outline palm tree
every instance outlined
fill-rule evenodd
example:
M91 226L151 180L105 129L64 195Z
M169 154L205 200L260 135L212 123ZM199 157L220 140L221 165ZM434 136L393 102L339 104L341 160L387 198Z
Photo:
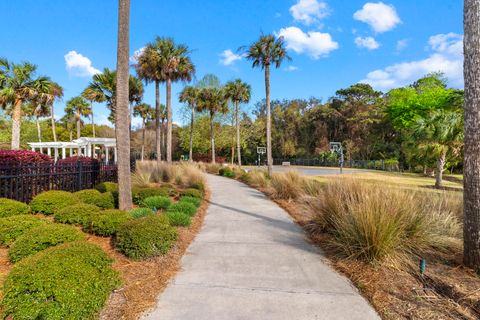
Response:
M129 121L129 29L130 7L130 0L119 0L118 29L117 64L115 106L115 115L116 137L117 142L118 164L119 209L129 211L132 207L131 182L130 163L130 144Z
M130 74L129 79L129 124L130 132L131 134L132 126L132 121L134 109L133 104L138 104L142 101L143 97L144 91L143 85L140 79Z
M67 101L65 109L65 112L68 114L72 113L75 116L77 133L77 139L81 138L81 117L86 117L90 116L91 112L90 106L86 100L81 96L76 96Z
M194 124L195 112L197 109L197 105L199 97L199 89L195 87L191 86L185 86L183 90L182 90L180 94L179 101L183 103L187 103L191 109L190 130L189 153L189 161L192 162L193 160L193 136Z
M464 262L466 266L474 268L480 274L480 164L478 161L480 150L480 121L480 83L478 83L480 76L480 42L478 41L480 26L480 5L479 1L473 0L464 0L464 71L465 91L464 114L465 119L464 124L465 143L464 152Z
M27 62L18 64L12 63L5 59L0 59L0 107L5 108L12 108L11 114L12 118L12 134L11 149L15 150L20 149L20 142L21 120L23 111L21 106L33 99L38 99L43 100L51 89L52 81L47 77L42 76L35 78L36 66Z
M225 93L225 89L223 87L219 88L208 87L200 89L199 96L198 109L201 111L208 111L210 116L210 125L211 145L212 163L215 163L215 145L214 122L214 118L217 113L225 114L228 110L228 100Z
M166 133L166 129L165 122L167 119L167 110L165 105L160 103L159 107L158 111L159 111L160 131L161 150L164 154L162 155L165 156L166 146L165 139Z
M145 103L139 103L141 104L137 104L134 108L134 116L138 116L142 118L142 139L141 156L141 160L144 161L145 139L146 123L154 118L154 110L149 104Z
M235 109L234 114L236 125L236 138L237 150L238 166L241 167L241 158L240 135L239 107L239 103L247 103L250 101L251 93L251 87L240 79L236 79L236 80L228 82L226 85L226 93L228 98L232 100L235 104ZM233 150L232 152L232 162L233 160Z
M262 34L259 39L247 48L244 47L239 49L246 51L246 58L252 61L252 68L259 67L265 70L265 75L266 104L267 120L266 128L267 142L267 154L268 174L271 175L273 167L271 136L271 119L270 96L270 67L272 63L277 69L285 59L290 60L292 59L287 55L284 41L282 37L277 38L273 35L264 35Z
M50 110L49 106L46 102L42 101L40 101L32 100L32 101L24 105L24 114L30 117L34 117L35 119L37 130L37 136L38 142L42 142L42 135L40 121L40 117L45 117L50 115Z
M107 99L106 98L102 91L96 90L90 86L87 86L82 93L82 97L89 101L90 105L91 113L91 117L92 131L93 137L96 137L95 124L94 117L93 102L95 102L100 103L105 101Z
M56 129L55 117L54 112L54 102L62 97L63 97L63 88L58 84L54 82L52 84L51 91L50 93L53 99L50 100L50 107L51 125L52 129L53 139L56 143L57 140ZM92 117L93 117L93 113L92 112ZM93 118L92 119L93 122Z

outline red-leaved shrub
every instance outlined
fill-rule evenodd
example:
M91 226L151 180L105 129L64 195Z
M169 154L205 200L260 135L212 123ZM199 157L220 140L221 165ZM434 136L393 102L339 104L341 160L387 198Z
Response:
M27 150L0 150L0 165L2 166L6 165L10 166L22 163L24 164L48 163L52 161L51 157L45 154Z
M82 163L84 165L98 165L99 163L100 162L96 159L91 157L79 156L70 156L72 157L67 157L64 159L60 159L57 161L57 165L70 164Z

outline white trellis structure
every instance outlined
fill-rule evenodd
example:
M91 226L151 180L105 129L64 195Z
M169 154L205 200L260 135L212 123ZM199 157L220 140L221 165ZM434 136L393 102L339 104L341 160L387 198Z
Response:
M39 151L53 157L56 162L61 156L62 160L68 156L84 156L98 158L104 160L107 164L109 161L111 156L110 152L113 151L113 160L115 164L117 161L117 156L116 139L112 138L103 138L81 137L81 138L68 142L32 142L28 143L32 151Z

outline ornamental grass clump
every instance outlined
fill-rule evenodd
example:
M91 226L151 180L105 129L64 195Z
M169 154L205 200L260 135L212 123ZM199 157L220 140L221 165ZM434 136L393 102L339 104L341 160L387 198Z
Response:
M169 211L164 214L168 217L169 221L172 226L179 226L186 227L191 225L191 217L187 214L183 212L177 211Z
M147 187L145 188L136 188L132 189L132 195L134 203L139 204L144 200L149 197L158 196L168 197L170 193L170 188L166 187Z
M100 208L94 205L84 203L80 203L75 205L63 208L55 211L54 216L55 221L60 223L71 224L82 225L87 222L92 214L100 213Z
M269 182L270 182L265 171L256 169L248 172L248 174L241 176L240 177L242 181L254 187L265 188L269 186Z
M192 204L197 208L201 207L202 199L194 197L188 196L183 196L179 198L179 203L190 203Z
M142 201L140 205L143 207L149 208L154 211L159 210L165 210L169 208L171 206L172 202L170 198L163 196L153 196L147 198Z
M28 215L18 215L2 218L0 218L0 245L8 246L12 243L19 237L26 232L31 229L49 223L47 220L40 219L40 218Z
M24 259L15 265L6 278L3 288L3 297L1 301L2 318L9 319L93 319L104 305L111 292L120 285L120 278L117 272L113 270L111 266L113 261L103 250L96 245L81 241L82 242L71 242L52 247Z
M42 213L47 215L55 213L53 211L66 207L71 206L80 202L77 196L69 192L56 190L44 192L34 197L30 203L31 211L37 213Z
M84 230L87 232L102 236L110 236L115 234L120 225L132 218L129 213L121 210L115 209L109 209L90 215L87 220L83 225Z
M130 216L136 219L155 214L153 210L149 208L135 208L129 211Z
M181 192L181 196L192 197L201 199L203 198L203 194L200 190L192 188L187 188L189 189L186 189Z
M30 213L30 207L26 204L25 203L10 199L4 198L0 198L0 218L2 218L17 215L22 215Z
M174 211L182 212L192 217L194 216L197 210L197 208L193 203L185 202L176 202L178 203L173 204L168 208L167 212L176 212Z
M305 182L305 178L301 176L298 172L294 171L290 171L283 173L274 173L271 178L272 196L277 199L295 200L299 198L304 193L303 189Z

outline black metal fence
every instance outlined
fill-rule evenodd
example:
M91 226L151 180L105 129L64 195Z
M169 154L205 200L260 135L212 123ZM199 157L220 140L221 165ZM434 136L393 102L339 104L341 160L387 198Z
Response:
M42 192L50 190L61 190L73 192L85 189L93 188L96 184L107 181L117 182L117 166L114 164L105 164L101 163L87 164L80 162L75 163L61 164L47 163L49 164L10 164L8 165L0 164L0 197L14 199L19 201L28 202L36 195Z
M345 160L343 166L343 167L348 168L354 168L375 170L394 171L398 171L398 164L392 164L387 161L383 160ZM277 159L273 159L274 165L281 165L285 162L289 162L290 165L309 166L339 167L339 161L325 161L318 159Z

